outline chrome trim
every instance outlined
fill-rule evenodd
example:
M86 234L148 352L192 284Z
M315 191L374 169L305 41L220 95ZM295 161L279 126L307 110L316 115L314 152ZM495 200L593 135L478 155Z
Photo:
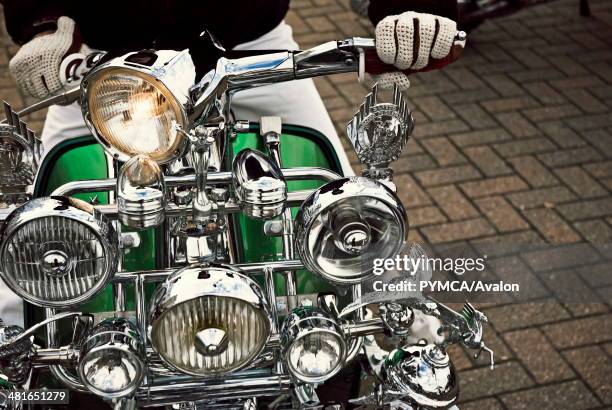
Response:
M149 385L140 387L137 397L144 407L151 406L170 405L178 402L204 400L243 399L255 397L274 397L290 391L291 381L289 375L276 375L259 371L245 377L238 373L225 375L222 379L199 379L175 377L156 377Z
M267 219L276 217L284 211L287 194L287 185L279 165L275 160L256 150L250 149L244 149L237 154L233 161L233 185L237 199L243 211L250 217L260 219Z
M289 207L296 207L301 205L305 199L309 197L313 192L309 190L302 191L288 192L286 206ZM96 205L95 208L97 212L112 220L116 220L118 216L118 209L116 204L109 204L107 205ZM166 217L179 216L189 214L192 208L183 206L178 206L172 203L168 203L165 210ZM229 214L241 212L241 209L238 203L234 199L230 199L224 204L222 204L216 212L220 214Z
M117 177L117 185L116 189L119 218L124 225L138 229L145 229L158 226L164 221L164 210L166 206L167 190L163 174L158 164L146 155L141 154L133 157L122 166Z

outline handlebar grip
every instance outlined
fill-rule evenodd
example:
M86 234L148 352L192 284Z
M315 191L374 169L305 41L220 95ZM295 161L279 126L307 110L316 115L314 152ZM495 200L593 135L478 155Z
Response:
M448 56L442 59L438 59L430 58L430 61L428 65L422 69L418 70L403 70L402 72L408 75L417 72L423 72L442 68L448 65L458 59L462 53L464 49L466 38L466 33L460 30L456 35L454 43ZM398 68L391 64L386 64L379 58L375 49L373 47L368 49L364 49L365 72L375 75L400 71Z

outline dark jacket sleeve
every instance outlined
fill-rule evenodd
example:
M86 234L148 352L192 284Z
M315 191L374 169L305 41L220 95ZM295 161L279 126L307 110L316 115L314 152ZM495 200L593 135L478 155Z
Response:
M457 21L458 19L458 13L457 0L371 0L368 12L371 21L375 25L386 16L400 14L407 11L412 11L433 14L445 17Z
M0 0L4 7L4 12L7 31L16 44L23 44L27 42L38 33L49 29L49 23L53 23L61 16L70 14L68 1L64 0L56 1L34 0Z

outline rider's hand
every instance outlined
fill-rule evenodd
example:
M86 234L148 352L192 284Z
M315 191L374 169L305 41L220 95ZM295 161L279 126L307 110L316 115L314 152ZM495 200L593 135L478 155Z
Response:
M53 32L39 35L23 45L9 63L9 68L19 87L26 93L37 98L44 98L62 89L66 76L61 75L60 68L65 57L71 54L79 52L86 55L89 50L86 46L82 44L75 33L75 23L71 18L63 16L57 20L57 29Z
M456 22L444 17L421 13L411 12L406 12L399 15L389 16L380 21L376 27L376 50L379 58L385 63L395 66L399 71L393 73L382 74L377 77L380 86L385 88L396 83L402 88L408 88L410 83L406 75L400 71L409 72L424 70L432 63L443 60L448 58L456 42L457 26ZM465 44L458 44L462 48Z

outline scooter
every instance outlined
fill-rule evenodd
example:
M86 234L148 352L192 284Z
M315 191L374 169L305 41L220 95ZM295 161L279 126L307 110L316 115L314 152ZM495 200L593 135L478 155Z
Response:
M347 136L365 170L362 176L343 176L337 153L326 137L309 128L282 123L279 117L263 117L258 124L232 118L231 97L243 90L268 84L340 73L379 73L396 70L378 60L373 39L354 38L329 42L305 51L286 51L219 59L215 68L198 79L190 51L143 50L116 57L96 55L80 84L17 113L5 103L6 119L0 126L0 274L4 283L26 302L25 328L0 322L0 408L13 409L32 403L78 407L112 406L120 410L141 407L203 408L451 408L457 402L460 384L446 348L455 343L494 356L482 339L486 316L467 302L460 313L424 295L391 296L372 304L361 288L374 278L374 259L395 257L406 246L408 214L397 195L391 163L397 160L414 127L410 108L397 86L386 102L375 85L346 128ZM61 143L43 155L41 143L21 118L50 104L79 102L91 133ZM442 324L443 338L408 342L416 315L432 316ZM374 381L369 391L359 391L361 376L370 374ZM448 62L434 61L428 69L438 68ZM384 349L382 342L395 344L393 349Z

